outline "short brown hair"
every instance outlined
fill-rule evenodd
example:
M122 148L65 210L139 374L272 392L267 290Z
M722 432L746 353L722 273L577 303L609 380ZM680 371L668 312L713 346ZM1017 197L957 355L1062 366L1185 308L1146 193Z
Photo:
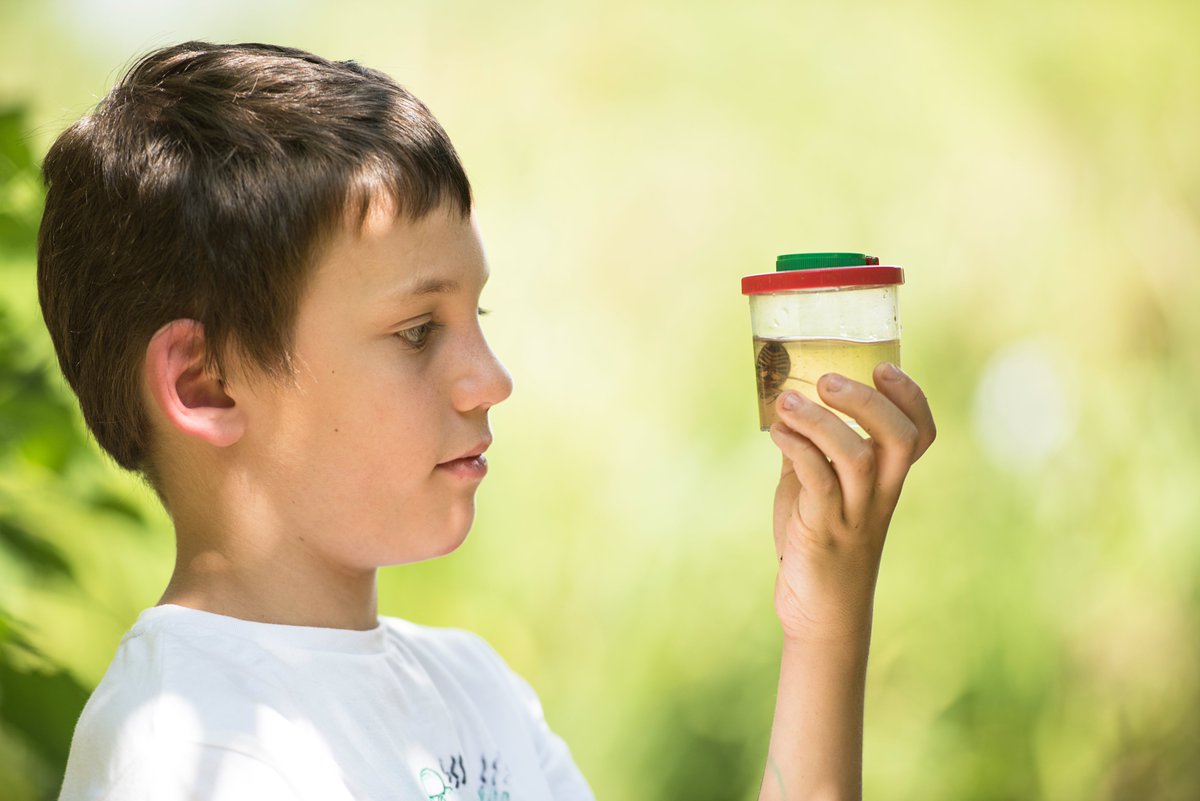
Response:
M153 333L173 319L189 318L203 324L208 368L224 376L222 356L232 348L250 364L280 378L291 373L289 354L297 307L324 242L349 218L363 222L374 198L389 198L398 214L414 221L446 203L469 216L471 188L450 139L425 106L388 76L350 61L332 62L303 51L264 44L219 45L190 42L154 51L137 62L98 107L60 134L42 164L47 193L38 246L38 298L64 374L79 399L84 418L100 445L124 468L150 473L150 424L139 392L144 354Z

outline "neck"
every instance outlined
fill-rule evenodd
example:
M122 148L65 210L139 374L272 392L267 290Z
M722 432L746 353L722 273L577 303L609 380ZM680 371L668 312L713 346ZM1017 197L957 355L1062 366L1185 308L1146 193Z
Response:
M320 549L320 537L306 535L295 522L273 513L261 500L244 495L235 503L218 508L171 508L176 528L177 553L175 569L159 604L170 603L247 620L279 624L366 630L377 625L376 569L343 564Z
M217 550L204 549L178 553L174 573L158 604L174 604L246 620L278 624L366 630L377 625L377 600L375 571L335 576L297 569L292 565L270 562L248 563L244 560L236 560Z

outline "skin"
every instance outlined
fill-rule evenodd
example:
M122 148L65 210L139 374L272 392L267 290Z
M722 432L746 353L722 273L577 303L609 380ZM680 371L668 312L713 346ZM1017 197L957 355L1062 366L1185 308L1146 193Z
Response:
M272 380L231 357L224 380L204 370L203 329L195 320L176 320L157 331L146 351L143 394L152 421L162 494L175 523L178 549L175 570L160 603L173 603L251 621L367 630L377 624L376 573L379 566L424 560L451 552L464 540L474 517L477 481L438 467L489 441L488 411L512 392L512 380L482 337L477 305L488 271L475 221L441 208L419 221L398 220L387 203L377 203L362 230L346 229L325 254L300 305L295 330L295 381ZM774 603L784 634L779 689L761 800L860 798L864 686L875 584L887 529L908 470L935 439L933 417L920 387L895 367L880 365L871 388L830 374L817 388L824 402L856 419L872 436L865 441L832 413L790 391L777 401L781 421L770 432L783 457L774 508L774 537L780 562ZM442 292L413 293L417 282L442 282Z
M512 380L486 343L479 324L478 301L488 270L475 223L442 208L413 223L399 218L382 202L373 210L362 233L346 229L325 254L300 305L294 332L295 381L277 381L236 363L223 382L203 371L200 324L182 319L159 330L146 351L146 393L155 428L165 498L176 528L178 554L174 572L162 601L257 621L363 629L376 625L376 571L379 566L413 562L450 553L464 540L474 517L477 480L461 478L437 467L491 440L487 411L512 393ZM413 295L415 284L427 280L455 283L448 291Z
M864 440L831 412L791 391L776 400L781 422L772 426L769 434L783 455L781 477L775 493L774 536L780 563L774 601L784 636L777 703L760 801L861 799L863 705L875 585L887 530L909 468L930 446L937 435L930 407L920 387L894 365L882 364L873 372L874 388L831 373L821 378L817 390L825 403L857 420L871 437Z

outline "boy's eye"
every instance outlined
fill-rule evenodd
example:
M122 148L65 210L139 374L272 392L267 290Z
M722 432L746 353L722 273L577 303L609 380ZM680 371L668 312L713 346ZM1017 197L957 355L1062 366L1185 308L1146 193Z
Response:
M408 346L416 350L421 350L427 345L431 335L443 326L431 320L416 326L396 332L395 336Z
M428 343L430 338L434 333L443 328L444 324L430 320L416 326L396 332L394 336L410 347L416 350L422 350ZM478 308L477 315L482 316L490 313L488 309Z

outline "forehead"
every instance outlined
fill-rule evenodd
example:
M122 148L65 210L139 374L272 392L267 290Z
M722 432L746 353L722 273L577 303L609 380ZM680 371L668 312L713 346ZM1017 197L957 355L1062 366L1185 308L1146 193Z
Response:
M317 266L312 288L314 292L363 300L394 298L403 295L417 295L456 288L479 288L487 279L488 269L474 214L466 218L455 208L443 205L414 221L398 215L389 201L379 200L371 204L361 226L355 221L346 221L326 248Z

